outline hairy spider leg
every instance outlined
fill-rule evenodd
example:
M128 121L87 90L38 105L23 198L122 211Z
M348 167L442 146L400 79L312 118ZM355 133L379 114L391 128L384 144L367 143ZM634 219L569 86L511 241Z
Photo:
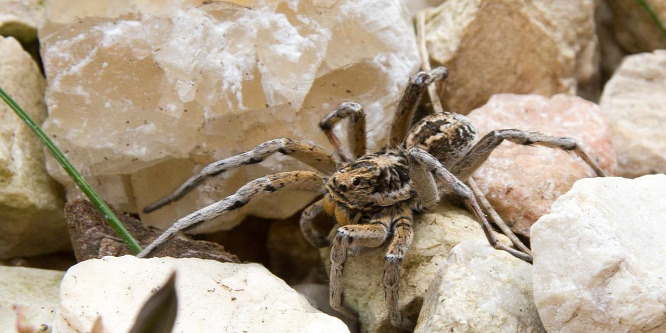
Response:
M463 201L467 208L473 212L482 225L485 235L489 242L494 248L503 250L518 258L531 263L533 259L530 255L512 248L506 246L499 242L492 229L481 208L475 198L471 189L448 170L434 157L428 153L418 148L413 148L409 150L410 162L415 163L420 163L426 166L430 172L434 175L437 180L448 188Z
M253 198L259 194L270 194L278 192L282 190L298 190L309 191L323 194L325 190L324 185L324 180L319 173L308 171L293 171L268 175L254 180L241 187L233 194L219 201L180 219L141 252L136 257L146 257L155 249L163 244L178 232L186 231L224 214L237 214L241 208L247 205Z
M404 93L398 105L390 130L389 147L395 148L400 146L405 139L410 127L413 115L427 86L436 80L445 79L448 75L448 70L444 67L438 67L431 71L427 72L421 72L417 73L411 77Z
M361 104L350 102L343 102L336 109L321 119L319 126L324 132L328 139L334 147L336 153L342 162L349 162L366 154L366 127L365 114ZM351 151L352 156L349 156L344 152L339 140L333 132L333 128L338 122L345 118L349 118L347 125L348 144Z
M309 165L323 173L328 175L335 171L337 163L327 152L316 146L300 141L296 141L285 138L281 138L267 141L258 145L251 150L210 164L205 167L196 175L188 179L177 189L172 193L147 206L143 209L144 213L149 213L181 198L200 184L207 178L221 174L231 169L246 165L259 163L269 156L277 152L294 158Z
M597 164L593 161L590 158L575 139L567 137L561 137L545 135L538 132L531 132L514 129L502 129L492 131L487 134L475 145L451 168L451 172L457 176L460 180L467 180L473 173L477 169L485 162L495 148L505 140L518 144L525 145L538 145L553 148L558 148L568 152L573 152L581 158L593 169L597 176L603 177L605 174Z

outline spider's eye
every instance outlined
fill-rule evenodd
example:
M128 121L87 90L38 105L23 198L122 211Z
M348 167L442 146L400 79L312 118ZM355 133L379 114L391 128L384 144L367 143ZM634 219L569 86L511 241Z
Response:
M358 186L360 184L360 180L358 178L354 178L352 181L352 183L354 186Z

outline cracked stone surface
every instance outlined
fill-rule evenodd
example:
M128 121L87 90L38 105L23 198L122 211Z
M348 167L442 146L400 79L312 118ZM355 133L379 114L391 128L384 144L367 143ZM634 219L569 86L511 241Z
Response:
M577 182L571 190L557 200L549 213L541 218L532 228L532 250L535 256L533 275L534 297L540 315L547 332L666 332L666 258L665 227L663 213L666 209L666 175L648 175L636 179L616 178L604 178L584 179Z
M407 10L400 1L281 1L259 2L248 8L231 2L207 2L197 5L189 2L131 1L121 4L93 1L79 4L58 0L48 2L46 18L39 31L48 84L46 99L50 115L44 127L108 202L121 210L133 212L173 190L208 163L247 150L264 141L280 137L304 140L331 149L317 123L341 102L351 100L364 104L367 115L370 148L378 148L384 141L388 126L400 95L419 62L412 25ZM175 220L226 196L248 181L268 173L306 168L303 164L286 157L276 156L256 165L222 175L205 183L179 202L142 218L147 224L165 228ZM263 198L243 212L269 218L285 218L304 206L313 196L305 193L291 193L278 197ZM62 183L71 184L51 159L48 170ZM216 229L230 229L242 218L242 214L220 226ZM76 191L68 186L69 198L76 196Z

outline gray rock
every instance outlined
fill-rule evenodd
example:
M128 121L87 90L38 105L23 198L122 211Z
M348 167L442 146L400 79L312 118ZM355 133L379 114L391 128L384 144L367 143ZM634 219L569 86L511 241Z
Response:
M445 264L430 284L424 298L423 306L415 333L441 332L545 332L535 305L532 292L532 265L514 257L503 251L496 251L486 242L474 240L461 242L451 250Z
M613 145L616 151L618 160L618 175L631 178L649 174L666 172L666 132L663 127L666 122L666 113L663 108L666 103L666 50L658 50L651 53L644 53L626 57L611 79L607 82L600 101L600 105L609 122Z
M586 179L578 181L571 190L556 201L549 214L542 217L532 228L532 250L535 256L533 275L534 297L541 319L548 332L666 332L666 324L666 225L663 220L666 209L666 175L650 175L631 180L622 178L604 178Z

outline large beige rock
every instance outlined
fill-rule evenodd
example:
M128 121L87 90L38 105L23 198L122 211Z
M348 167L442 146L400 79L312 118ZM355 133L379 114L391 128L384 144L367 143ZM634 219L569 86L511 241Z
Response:
M369 129L387 128L400 95L419 62L412 25L401 1L280 1L258 2L246 7L223 1L195 5L191 2L133 1L117 4L99 0L76 4L69 1L50 1L45 20L39 31L48 83L47 98L50 114L45 126L74 162L111 203L120 209L134 211L170 192L209 162L247 150L266 140L281 137L299 138L331 149L317 122L342 101L353 100L365 104ZM146 223L165 227L184 215L224 197L249 180L271 172L305 168L302 164L285 157L277 157L208 182L178 203L142 218ZM261 200L246 212L264 217L281 218L289 216L311 199L312 194L299 194ZM371 148L378 148L384 140L387 131L373 130L369 137ZM49 170L62 182L68 181L53 163L49 161ZM231 228L237 219L221 228Z
M584 161L575 155L558 149L539 146L527 147L509 142L505 142L496 148L488 159L473 175L483 193L515 233L529 237L530 227L539 217L548 212L552 203L562 194L569 190L576 180L587 177L594 177L595 173ZM598 105L574 96L558 95L548 98L536 95L499 94L492 97L488 103L468 115L477 128L480 137L493 130L510 128L531 131L537 131L548 135L572 137L578 140L582 147L599 166L609 175L615 174L617 164L608 126Z
M173 332L348 332L346 325L338 319L324 314L313 308L305 298L259 264L236 264L191 258L183 259L165 258L140 259L131 256L86 260L70 268L63 279L60 290L61 302L57 313L54 332L87 332L98 316L102 317L105 332L127 332L134 322L136 314L153 292L165 283L172 271L176 271L176 290L178 297L178 313Z
M545 332L535 305L532 290L532 266L528 263L512 256L507 252L495 250L485 242L476 240L461 242L452 249L444 265L429 286L424 298L424 303L415 332L419 333L442 332Z
M5 36L11 36L25 43L34 42L37 38L37 27L39 19L42 18L44 2L36 0L0 0L0 31L0 35Z
M430 283L444 265L450 250L459 243L466 240L474 240L487 241L479 223L466 211L451 205L443 204L428 213L414 217L414 241L403 261L400 277L399 292L401 312L405 316L416 323L425 293ZM385 246L373 251L348 257L344 270L343 287L343 298L349 307L358 313L362 332L398 332L399 330L390 324L385 299L383 280ZM504 235L498 235L504 244L510 245L510 241ZM329 251L322 251L324 258L328 261Z
M64 204L61 189L47 174L44 165L43 145L27 126L5 103L1 101L0 106L0 259L21 256L30 256L62 250L68 246L69 240L62 210ZM46 112L43 97L45 83L37 65L14 38L0 38L0 81L4 90L39 124L46 118Z
M0 319L0 332L16 332L17 312L21 314L23 324L31 326L39 332L47 332L51 329L59 302L59 288L64 272L58 271L31 268L0 266Z
M594 0L562 1L540 0L536 1L450 0L429 12L426 25L426 38L431 60L449 68L451 74L445 85L442 100L448 109L464 114L482 105L495 93L534 93L548 96L560 93L575 93L577 82L583 84L596 78L596 38L594 34Z
M634 55L626 57L610 81L606 84L600 103L601 108L608 119L611 131L613 145L617 153L618 163L618 175L631 178L654 173L666 173L666 132L663 127L666 122L666 113L664 107L666 103L666 50L658 50L653 52Z
M647 52L657 49L662 49L666 48L666 38L651 17L649 13L642 5L640 1L630 0L606 0L613 13L613 29L617 40L622 47L630 53ZM649 5L658 19L665 25L666 15L666 0L645 0L645 3Z
M623 178L604 178L579 180L570 191L557 200L549 214L542 217L532 228L532 250L535 256L533 275L534 297L543 324L549 332L666 332L666 276L666 226L663 221L666 208L666 175L650 175L631 180Z

